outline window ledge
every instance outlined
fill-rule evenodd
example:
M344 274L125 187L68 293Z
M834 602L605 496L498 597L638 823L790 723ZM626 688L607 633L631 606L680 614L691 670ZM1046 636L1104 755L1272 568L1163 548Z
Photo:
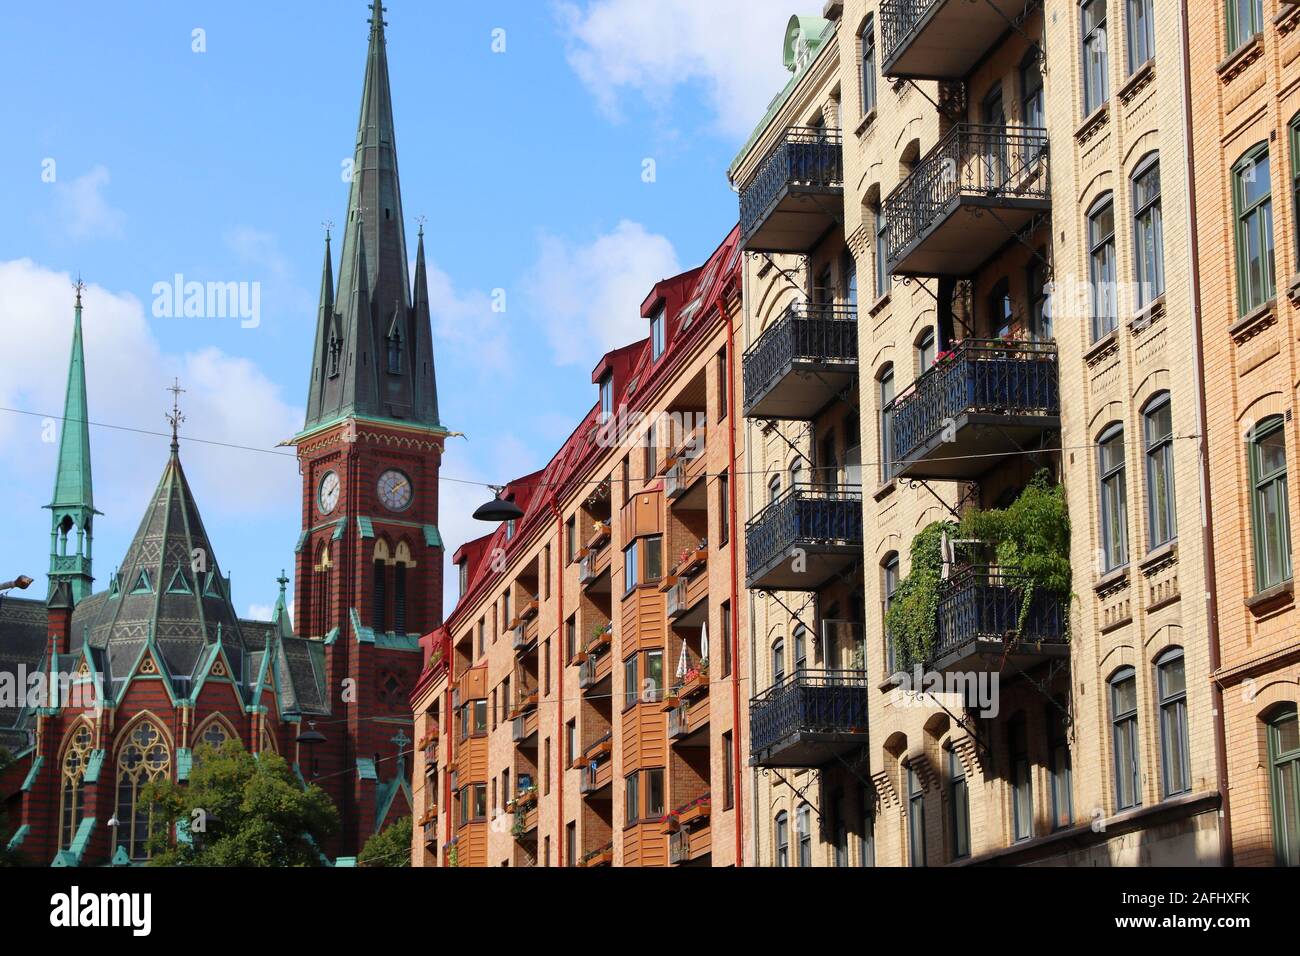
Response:
M1120 100L1127 105L1145 88L1149 85L1154 78L1155 72L1155 62L1153 58L1147 60L1137 68L1117 93Z
M1148 575L1177 560L1178 547L1176 539L1151 550L1141 562L1139 567L1144 575Z
M878 111L876 107L874 107L866 113L854 131L855 135L859 137L863 135L873 126L876 119Z
M1129 565L1124 565L1101 576L1093 585L1094 591L1103 597L1120 589L1128 584L1129 572Z
M897 486L897 478L892 478L880 484L873 494L874 500L879 502L890 496Z
M1249 40L1240 45L1237 49L1228 55L1216 68L1216 72L1224 83L1230 82L1244 71L1249 65L1262 56L1263 50L1263 41L1261 33L1257 33Z
M1258 613L1273 610L1294 600L1294 584L1292 579L1287 579L1286 581L1257 593L1244 601L1246 608L1253 612Z
M1105 102L1087 116L1076 130L1074 135L1077 143L1081 145L1085 143L1100 131L1109 121L1109 103Z
M876 300L868 309L868 313L871 317L875 317L889 305L891 298L891 293L887 291Z
M1300 298L1300 274L1297 274L1292 280L1287 289L1286 294L1289 300L1296 304ZM1300 6L1296 8L1300 11Z
M1128 324L1130 332L1139 332L1148 328L1165 315L1166 306L1166 297L1163 293L1135 314Z
M1230 327L1229 332L1238 345L1242 344L1260 333L1277 322L1276 307L1276 298L1271 298L1266 302L1246 314Z
M1085 363L1091 366L1118 349L1118 328L1112 330L1099 339L1085 350L1084 357Z

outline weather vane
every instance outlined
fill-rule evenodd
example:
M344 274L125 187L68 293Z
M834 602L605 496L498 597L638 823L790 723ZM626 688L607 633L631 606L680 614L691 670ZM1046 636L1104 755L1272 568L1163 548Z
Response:
M173 393L173 406L170 414L164 415L172 429L172 451L178 450L178 425L186 420L179 407L179 395L187 391L180 387L178 378L174 378L173 385L165 389Z
M334 222L332 219L328 219L322 222L322 225L325 231L327 240L329 239L332 230L334 226Z
M79 274L74 286L76 297L76 303L78 307L81 305L82 292L86 289L86 285Z

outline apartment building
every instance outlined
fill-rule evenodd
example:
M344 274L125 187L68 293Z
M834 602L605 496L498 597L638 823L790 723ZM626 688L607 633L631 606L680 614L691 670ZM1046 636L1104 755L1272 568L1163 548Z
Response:
M753 684L747 759L753 769L755 857L761 865L827 865L870 858L864 824L870 798L862 745L867 738L866 685L863 675L863 536L861 432L858 389L858 259L845 242L843 136L840 102L840 54L833 21L812 15L790 19L781 55L792 76L728 171L740 197L745 296L744 352L740 359L748 468L744 486L746 568ZM814 714L834 712L834 720L815 727Z
M1300 865L1300 734L1297 730L1297 701L1300 697L1300 642L1293 579L1294 529L1288 517L1296 498L1287 477L1295 467L1298 436L1294 413L1300 327L1300 227L1297 204L1300 163L1300 4L1275 0L1244 0L1227 4L1186 4L1191 37L1188 78L1195 171L1193 199L1196 225L1194 255L1206 389L1206 436L1210 457L1210 499L1213 503L1213 573L1208 582L1217 610L1219 656L1212 673L1224 716L1231 855L1237 865Z
M427 638L427 665L413 698L416 722L414 861L420 866L603 866L740 865L745 859L743 756L748 649L739 643L746 618L740 583L738 475L745 470L731 356L739 333L741 287L738 231L734 230L702 266L654 285L641 305L648 338L604 355L591 374L598 401L545 469L512 481L499 496L516 504L523 515L460 547L452 558L460 574L461 598L445 625Z

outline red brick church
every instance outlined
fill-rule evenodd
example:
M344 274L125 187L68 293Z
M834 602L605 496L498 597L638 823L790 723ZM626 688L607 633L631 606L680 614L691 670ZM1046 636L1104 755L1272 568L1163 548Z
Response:
M417 242L413 282L409 273L381 8L374 0L353 173L336 285L327 235L304 429L294 438L302 477L302 528L294 549L294 610L290 622L283 575L272 621L242 620L233 609L230 576L224 572L183 467L175 406L170 450L159 449L161 476L130 545L96 591L91 547L96 523L130 516L101 515L94 504L85 371L80 290L76 298L65 410L52 501L48 597L43 602L0 594L0 744L16 761L0 780L10 830L0 838L27 863L59 865L131 864L144 861L147 815L138 794L152 778L188 779L196 745L236 739L253 752L275 751L286 758L304 782L317 782L338 805L343 830L321 861L347 861L383 826L410 812L411 691L422 665L418 639L442 621L442 542L437 528L439 471L446 432L439 420L423 236Z

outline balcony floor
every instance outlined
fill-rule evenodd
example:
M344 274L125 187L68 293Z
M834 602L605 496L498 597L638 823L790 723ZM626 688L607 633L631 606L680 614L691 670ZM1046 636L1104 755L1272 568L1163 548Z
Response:
M866 745L869 737L866 732L854 732L818 733L806 731L799 731L763 750L751 753L750 766L777 768L806 768L822 766L832 761L838 756L845 755Z
M965 193L951 199L935 218L934 223L922 230L919 236L903 249L891 266L891 272L900 276L972 275L1037 216L1051 211L1051 200L1036 198L1017 198L1011 195L988 196Z
M957 79L967 76L974 67L1010 29L1009 22L1020 16L1025 8L1025 0L978 0L974 3L963 0L936 0L913 28L908 39L882 64L882 75L889 77L904 77L916 79Z
M762 251L774 253L804 253L815 247L822 237L841 221L843 200L843 188L836 186L785 185L760 217L753 232L744 238L743 246L748 251Z
M811 420L856 380L858 369L858 361L820 362L793 360L785 366L778 379L749 406L744 409L744 417L752 419Z
M896 473L898 477L924 479L974 479L999 463L999 459L1039 446L1044 432L1060 432L1060 416L1004 415L1000 414L963 412L954 419L955 441L945 442L942 432L938 432L911 451L906 459L898 462Z
M1019 644L1003 661L1004 643L1000 638L975 638L928 664L928 669L941 673L958 672L999 672L1009 674L1025 671L1048 660L1069 657L1070 651L1068 643Z
M827 545L823 544L811 544L795 541L790 549L803 549L806 555L806 567L802 570L794 570L791 554L785 553L763 567L747 569L746 589L814 591L821 588L836 575L851 567L862 559L863 552L860 544Z

